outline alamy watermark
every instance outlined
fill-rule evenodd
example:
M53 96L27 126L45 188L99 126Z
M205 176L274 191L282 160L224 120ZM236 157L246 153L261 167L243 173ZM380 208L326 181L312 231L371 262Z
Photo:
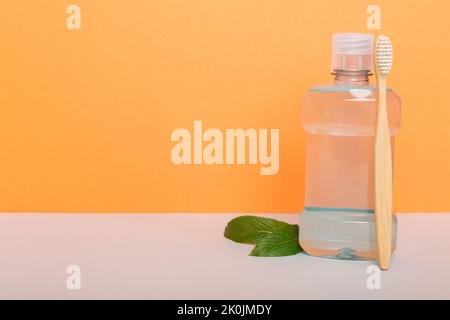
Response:
M66 284L67 289L72 290L81 290L81 270L80 266L76 265L70 265L66 268L66 272L69 276L67 277Z
M382 272L378 265L371 265L366 269L366 273L369 274L368 279L367 277L366 283L367 289L372 290L381 290L381 276Z
M178 165L243 165L247 164L252 165L260 165L260 175L276 175L279 170L279 142L280 136L279 129L257 129L253 128L245 129L225 129L224 132L216 128L209 128L204 130L202 121L196 120L193 125L193 132L186 128L179 128L173 131L171 135L171 141L176 142L171 151L171 159L173 164Z

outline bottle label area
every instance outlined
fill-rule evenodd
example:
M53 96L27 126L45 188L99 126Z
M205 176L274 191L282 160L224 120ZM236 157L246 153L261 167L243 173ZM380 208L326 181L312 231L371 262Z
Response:
M371 214L375 214L375 210L369 209L346 208L342 208L316 207L311 207L307 206L304 210L307 212L326 212L347 213L358 213Z

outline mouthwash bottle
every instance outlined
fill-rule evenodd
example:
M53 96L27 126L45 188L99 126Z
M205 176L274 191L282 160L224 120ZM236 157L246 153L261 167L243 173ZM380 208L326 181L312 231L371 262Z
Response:
M302 101L302 126L307 135L306 166L306 182L305 209L300 218L300 244L309 255L346 259L376 259L377 255L375 226L374 177L374 149L377 102L377 89L368 82L373 70L373 56L374 36L369 34L342 33L333 35L332 44L332 74L335 78L334 83L327 85L312 86ZM400 98L388 88L387 99L392 148L394 147L394 136L398 133L400 126ZM397 222L394 215L393 249L395 247Z

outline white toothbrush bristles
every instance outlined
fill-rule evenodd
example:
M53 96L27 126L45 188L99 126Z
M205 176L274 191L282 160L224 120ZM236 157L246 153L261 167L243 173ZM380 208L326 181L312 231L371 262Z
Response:
M378 37L376 45L376 56L377 66L378 70L381 75L386 75L390 73L392 67L393 59L393 50L391 41L389 37L383 35Z

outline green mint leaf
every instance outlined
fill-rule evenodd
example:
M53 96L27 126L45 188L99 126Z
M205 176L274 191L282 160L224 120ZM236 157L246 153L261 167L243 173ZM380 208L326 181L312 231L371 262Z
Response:
M289 226L291 226L287 223L267 218L252 216L241 216L230 221L227 225L225 229L224 236L229 239L236 242L240 243L249 244L255 244L278 229Z
M250 256L265 257L274 257L289 256L294 255L300 253L302 249L298 241L299 231L298 225L288 225L282 227L275 230L270 234L263 238L258 241L255 247L250 254Z

